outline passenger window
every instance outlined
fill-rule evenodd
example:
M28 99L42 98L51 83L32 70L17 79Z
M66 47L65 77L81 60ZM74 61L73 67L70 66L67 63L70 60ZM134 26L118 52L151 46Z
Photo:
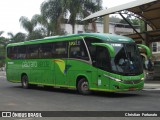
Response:
M69 58L75 58L85 60L89 60L88 54L84 43L82 40L77 40L75 41L70 41L69 44L70 51Z
M46 44L41 44L41 48L39 52L40 59L41 58L52 58L53 56L52 52L53 50L53 43L44 43Z
M18 53L17 51L17 59L26 59L26 46L18 46L17 49Z
M8 47L7 50L7 54L8 58L12 59L16 59L17 57L17 48L15 47Z
M53 44L53 48L52 55L53 53L53 58L67 58L68 56L67 57L68 51L67 46L67 42L57 42Z
M32 59L40 58L39 57L39 53L40 45L31 45L28 47L28 51L27 58Z
M104 42L100 39L94 38L85 38L85 41L88 47L91 57L91 58L93 62L96 61L96 46L92 45L92 43L102 43Z

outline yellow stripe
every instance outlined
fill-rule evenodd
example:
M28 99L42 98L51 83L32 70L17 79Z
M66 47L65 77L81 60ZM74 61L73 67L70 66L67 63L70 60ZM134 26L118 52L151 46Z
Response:
M103 89L94 88L90 88L90 90L96 91L100 91L109 92L117 92L115 90Z
M61 85L49 84L38 83L30 82L30 84L43 85L56 87L62 87L73 88L77 88L74 86Z

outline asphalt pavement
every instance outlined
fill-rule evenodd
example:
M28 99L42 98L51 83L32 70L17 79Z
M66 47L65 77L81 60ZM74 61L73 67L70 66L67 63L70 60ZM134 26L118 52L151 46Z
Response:
M86 96L78 94L75 90L69 90L59 89L51 88L53 89L48 88L38 87L30 89L24 89L22 88L20 83L11 83L6 80L5 72L1 70L0 75L0 111L159 111L160 109L160 103L159 105L160 97L160 84L159 79L153 80L149 80L145 81L145 85L143 90L141 91L132 91L119 93L109 94L111 93L96 92ZM101 120L133 120L142 119L142 120L145 118L113 118L111 117L107 118L103 117L105 118L101 118ZM19 120L36 120L36 119L37 118L20 118ZM62 119L69 120L74 118L65 117L66 118L54 118L56 120ZM95 120L99 119L99 117L96 117L92 118L84 118L82 119L91 120L89 119ZM3 117L3 120L17 120L15 118L5 119ZM83 118L75 118L74 119L75 120L80 120ZM147 120L152 120L151 116L150 118L144 119ZM158 120L158 118L153 118L153 120ZM47 119L52 120L53 118L48 118ZM46 118L41 118L43 119L45 120ZM38 120L40 119L38 117L37 120Z

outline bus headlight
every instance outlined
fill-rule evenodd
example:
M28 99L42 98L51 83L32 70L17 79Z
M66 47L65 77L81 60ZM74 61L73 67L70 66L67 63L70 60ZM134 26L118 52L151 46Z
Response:
M122 80L109 76L105 74L104 75L104 76L113 80L117 82L121 82Z
M118 81L116 82L121 82L122 80L114 78L113 80Z
M144 78L141 78L142 81L144 81Z

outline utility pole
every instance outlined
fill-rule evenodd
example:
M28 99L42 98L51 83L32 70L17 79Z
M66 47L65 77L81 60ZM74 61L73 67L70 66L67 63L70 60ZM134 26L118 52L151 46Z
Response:
M104 29L103 27L104 33L109 33L109 15L105 15L107 16L104 16Z

